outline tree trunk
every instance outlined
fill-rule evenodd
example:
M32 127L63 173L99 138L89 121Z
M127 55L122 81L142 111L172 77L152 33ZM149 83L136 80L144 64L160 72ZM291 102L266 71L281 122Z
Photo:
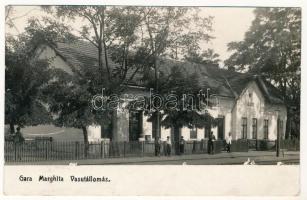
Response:
M14 134L15 132L15 130L14 123L10 123L9 126L10 124L10 134Z
M89 145L88 138L88 134L85 126L82 127L82 128L84 139L84 146L85 144L84 149L84 154L87 159L88 155Z
M155 51L154 55L154 59L155 59L154 63L155 75L155 90L156 94L158 94L159 88L159 83L158 85L159 78L157 62L157 55ZM155 128L156 126L155 133L156 139L159 138L161 138L160 129L160 112L158 109L155 113L155 124L156 122Z
M153 114L152 129L152 134L155 140L159 139L160 137L161 139L161 135L160 132L161 134L160 116L160 112L156 111Z
M98 62L99 70L101 70L101 75L103 78L103 70L102 55L102 45L100 42L98 45Z
M289 139L290 138L290 134L291 130L290 124L292 120L292 113L290 113L290 110L287 106L287 115L286 126L285 135L285 139Z
M160 129L160 113L161 112L157 111L155 113L155 119L156 117L155 121L156 125L155 123L155 134L156 138L161 138Z

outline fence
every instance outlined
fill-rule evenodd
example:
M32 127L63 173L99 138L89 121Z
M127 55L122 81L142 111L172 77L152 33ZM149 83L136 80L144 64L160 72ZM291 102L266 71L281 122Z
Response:
M299 151L300 149L300 141L297 139L290 140L290 139L288 140L281 140L281 144L280 144L282 149L293 151Z
M241 139L243 140L238 140L232 141L232 143L230 147L230 151L233 152L248 152L249 148L249 147L248 143L249 144L247 140Z
M256 144L255 149L259 151L275 151L276 149L276 141L274 140L256 140L258 141L254 144Z
M90 143L87 145L82 142L69 142L63 141L59 142L42 140L35 140L33 141L26 141L22 143L16 144L10 141L5 142L4 156L6 162L34 162L41 161L64 160L96 159L129 157L155 156L155 146L154 142L135 141L129 142L112 142ZM184 155L197 154L204 154L208 153L208 142L206 139L201 141L187 141L184 145ZM220 153L223 149L223 141L213 141L214 153ZM161 143L160 156L166 156L166 143ZM171 147L171 155L176 155L176 148L180 145L175 143Z
M32 141L27 141L18 144L8 141L5 142L4 154L6 162L34 162L41 161L64 160L96 159L116 158L127 157L155 156L155 146L154 142L135 141L131 142L112 142L90 143L87 145L82 142L69 142L61 141L61 142L41 140L36 140ZM184 147L184 155L199 154L208 154L208 140L203 140L201 141L186 141ZM249 149L249 140L236 140L232 141L231 152L247 152ZM281 148L289 150L299 150L299 142L291 140L283 140L281 143ZM275 141L261 141L257 141L258 146L258 150L275 150ZM213 149L215 154L219 153L225 149L224 141L218 140L213 142ZM178 151L179 142L172 145L171 151L171 155L175 155ZM160 155L162 156L166 155L166 143L161 143Z
M261 139L263 140L247 140L248 144L248 148L251 149L261 151L275 151L276 149L276 140L267 140ZM299 151L300 149L300 143L298 139L284 139L280 141L280 148L285 150L294 151Z

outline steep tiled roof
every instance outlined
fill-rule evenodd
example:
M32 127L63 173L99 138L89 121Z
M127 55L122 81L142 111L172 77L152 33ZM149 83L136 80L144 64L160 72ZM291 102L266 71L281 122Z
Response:
M189 74L195 73L199 74L199 81L203 88L212 88L217 95L235 98L244 90L251 81L255 81L265 97L270 103L284 103L278 91L272 84L260 77L257 77L251 74L245 73L241 73L219 68L215 66L205 65L188 62L183 62L167 59L159 59L159 70L163 73L167 74L171 72L171 68L174 66L180 67L185 72ZM54 48L59 55L63 57L63 59L74 67L85 66L90 63L94 64L98 62L98 51L96 47L89 42L79 41L81 40L70 43L57 43ZM141 79L142 75L138 72L132 81L127 84L142 85ZM111 70L115 69L119 66L110 59L108 60ZM127 71L128 77L132 74L132 71Z
M80 66L94 65L98 65L98 49L92 44L88 42L80 40L75 40L75 41L68 43L61 43L59 42L54 45L53 48L64 60L74 68L80 68ZM112 61L111 57L108 53L108 62L110 70L115 70L120 67L119 65ZM140 85L140 81L141 77L139 73L138 73L134 75L134 79L130 80L129 84L136 85ZM127 80L133 74L134 70L128 70L127 73ZM102 48L102 58L104 64L105 62L104 55L104 51Z
M58 54L59 54L66 59L65 60L75 67L88 64L89 63L98 64L98 49L92 44L88 42L77 40L76 41L69 43L56 43L55 47L54 47ZM108 59L109 64L112 69L116 68L118 66L110 59ZM105 55L103 50L102 55ZM104 56L102 58L104 63Z
M234 98L238 97L251 81L255 81L259 87L267 101L271 103L280 104L284 104L283 99L280 94L278 90L270 83L259 76L254 75L249 73L241 73L224 69L219 68L215 66L205 65L188 62L183 62L170 60L166 59L162 59L159 63L160 63L160 70L165 73L169 73L172 67L176 66L180 68L185 72L189 74L195 73L199 75L200 83L204 88L209 88L214 90L215 94L228 97Z

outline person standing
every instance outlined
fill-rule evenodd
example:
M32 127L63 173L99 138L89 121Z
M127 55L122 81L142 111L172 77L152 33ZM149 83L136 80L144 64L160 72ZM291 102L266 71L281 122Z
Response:
M215 137L212 131L211 131L209 135L208 146L208 153L210 154L214 154L214 146L213 142L215 141Z
M167 136L166 144L166 148L167 156L170 156L171 154L171 143L170 138L171 137Z
M14 136L14 143L17 144L22 144L20 143L24 142L25 139L24 138L22 135L22 133L20 131L20 127L17 127L17 130Z
M226 137L227 148L227 152L230 153L231 146L232 140L231 132L229 132L229 134L227 138Z
M180 147L180 155L184 154L184 151L185 141L183 136L181 136L180 142L179 146L180 144L179 149Z
M161 141L160 137L156 137L158 138L155 138L155 156L160 156L161 145Z
M22 135L22 133L20 131L20 127L17 127L17 130L15 134L14 135L14 140L15 150L16 158L20 160L21 160L20 152L22 151L21 147L23 142L24 142L25 139L24 138Z

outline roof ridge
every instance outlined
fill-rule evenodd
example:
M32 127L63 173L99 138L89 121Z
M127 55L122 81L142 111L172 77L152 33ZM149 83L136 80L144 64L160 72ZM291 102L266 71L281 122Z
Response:
M238 96L238 95L236 91L234 91L227 79L227 78L223 76L224 80L225 78L226 83L234 95L236 99Z

